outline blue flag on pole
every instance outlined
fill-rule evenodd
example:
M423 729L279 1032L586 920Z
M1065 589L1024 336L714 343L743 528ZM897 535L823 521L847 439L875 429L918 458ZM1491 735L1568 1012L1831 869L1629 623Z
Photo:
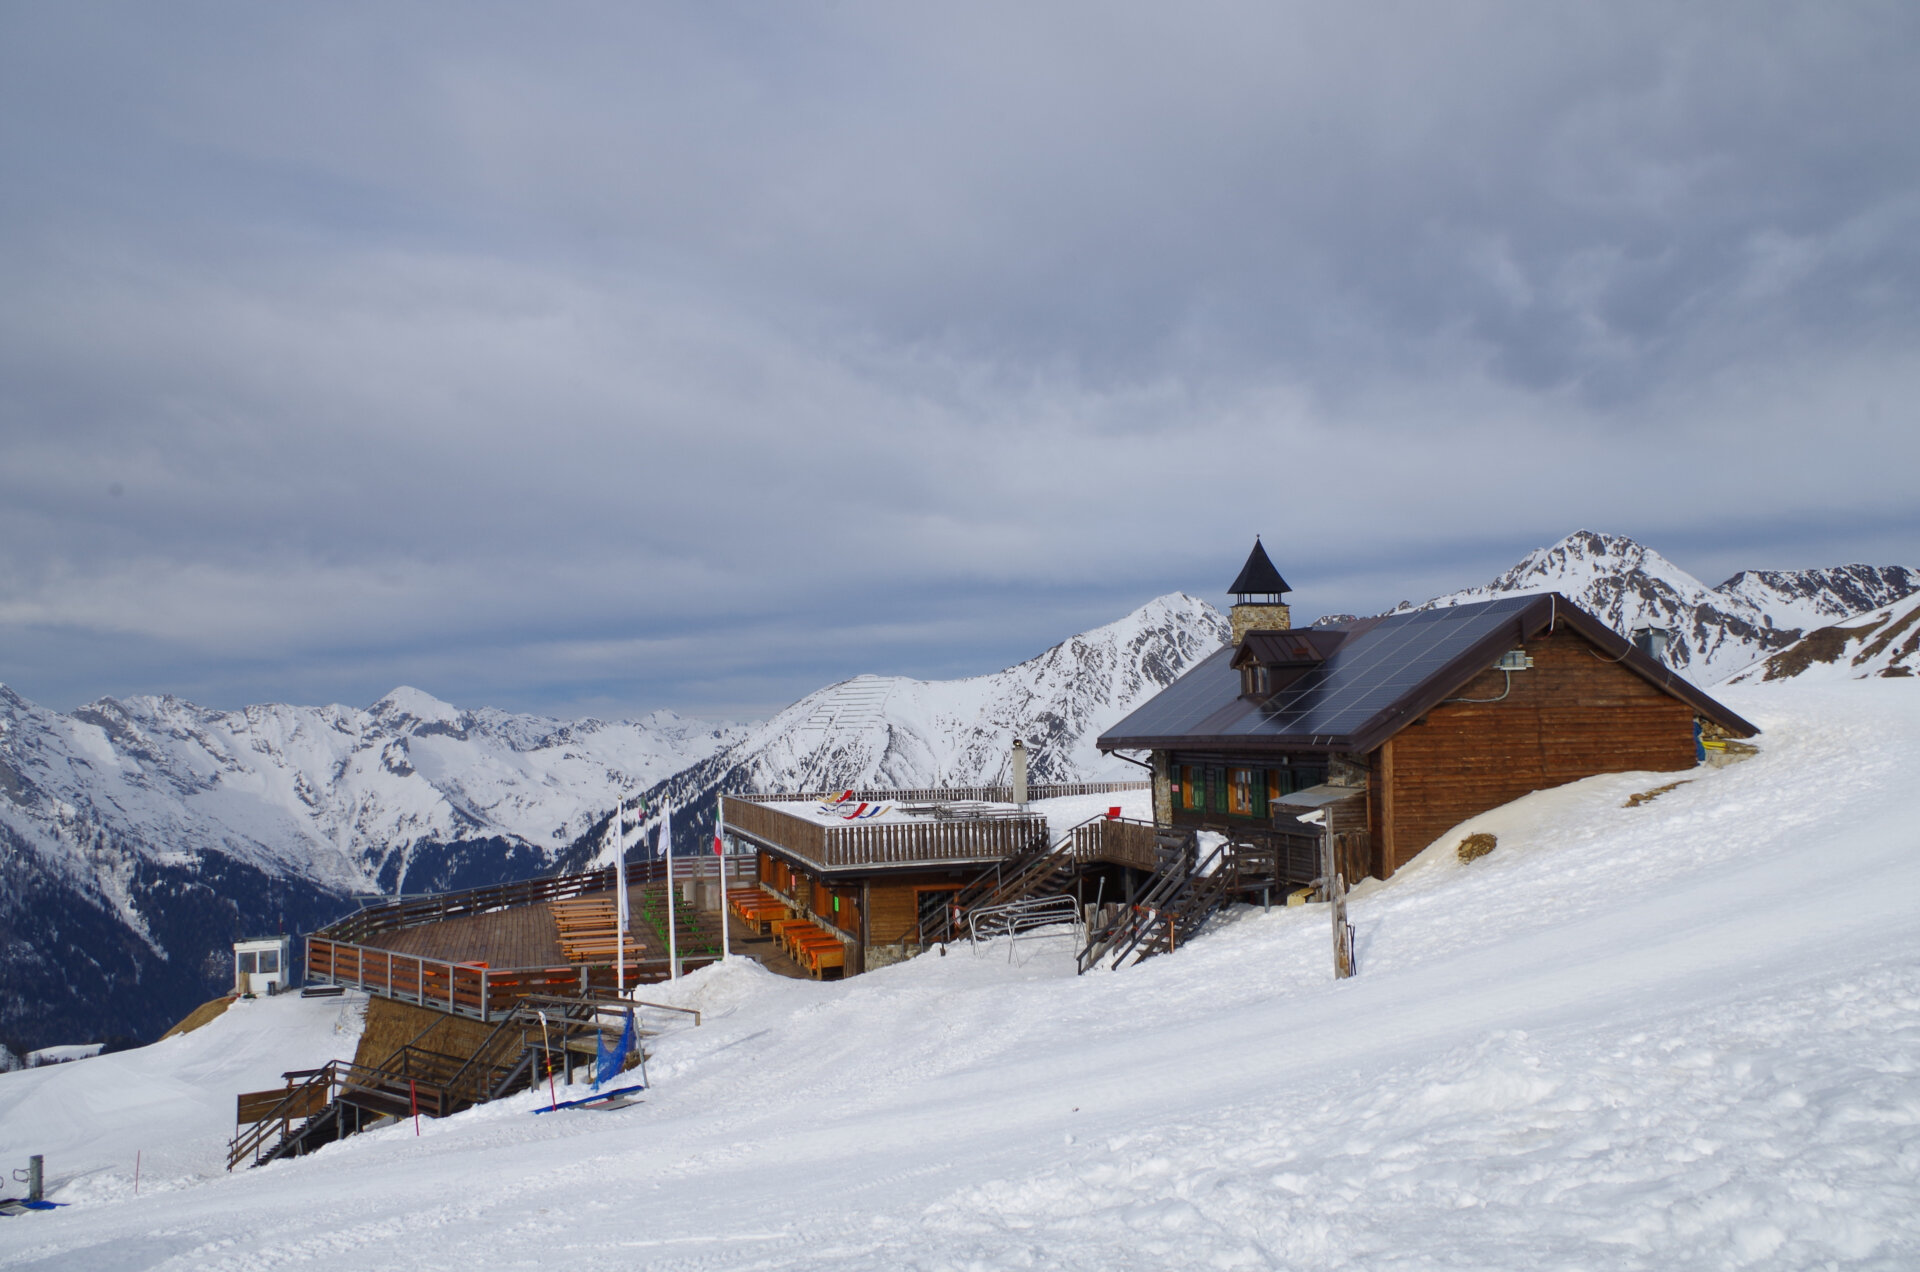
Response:
M604 1034L596 1034L596 1052L595 1087L609 1081L623 1071L627 1059L635 1043L635 1019L631 1010L626 1013L624 1029L619 1040L611 1050L606 1047Z

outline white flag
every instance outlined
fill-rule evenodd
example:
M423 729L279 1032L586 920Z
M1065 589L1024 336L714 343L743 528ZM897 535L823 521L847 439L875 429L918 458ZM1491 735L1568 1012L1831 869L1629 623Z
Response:
M619 932L624 935L630 923L630 906L625 865L624 815L624 801L617 805L613 826L616 862L616 885Z
M671 810L670 805L662 804L662 820L658 843L659 856L670 856L671 850Z

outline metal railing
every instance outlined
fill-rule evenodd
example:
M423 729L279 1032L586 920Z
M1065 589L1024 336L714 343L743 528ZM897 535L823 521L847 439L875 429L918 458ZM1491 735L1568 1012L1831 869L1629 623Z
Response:
M1077 931L1080 923L1080 910L1073 897L1061 893L1052 896L1032 897L996 906L979 907L970 913L969 924L970 937L976 948L981 941L1003 937L1015 937L1047 927L1070 925Z

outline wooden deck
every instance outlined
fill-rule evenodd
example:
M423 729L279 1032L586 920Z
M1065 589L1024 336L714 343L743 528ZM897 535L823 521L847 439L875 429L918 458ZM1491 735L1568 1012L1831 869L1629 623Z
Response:
M484 962L495 968L558 966L567 965L550 902L541 901L480 914L460 916L370 936L364 943L371 947L452 962ZM729 939L735 952L754 958L775 973L804 979L807 973L770 938L757 935L729 915ZM642 917L642 898L649 885L635 885L629 889L634 931L647 941L649 958L665 954L659 934L651 930ZM654 906L662 905L661 888L652 887ZM718 916L702 912L703 927Z
M549 901L542 901L481 914L461 916L374 935L365 940L367 946L453 962L484 962L493 967L535 967L564 965L567 961L561 950L558 930Z

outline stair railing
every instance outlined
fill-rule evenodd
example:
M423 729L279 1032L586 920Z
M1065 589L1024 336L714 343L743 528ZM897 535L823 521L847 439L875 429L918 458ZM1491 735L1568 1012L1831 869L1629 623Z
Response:
M241 1160L252 1154L256 1165L267 1154L266 1141L277 1133L283 1141L291 1137L331 1105L342 1062L335 1060L316 1070L291 1072L290 1078L304 1075L304 1080L296 1086L290 1084L288 1092L272 1110L239 1132L229 1143L227 1169L231 1172ZM296 1110L310 1107L313 1097L323 1092L319 1110L298 1116ZM293 1126L296 1115L301 1123L299 1129Z

